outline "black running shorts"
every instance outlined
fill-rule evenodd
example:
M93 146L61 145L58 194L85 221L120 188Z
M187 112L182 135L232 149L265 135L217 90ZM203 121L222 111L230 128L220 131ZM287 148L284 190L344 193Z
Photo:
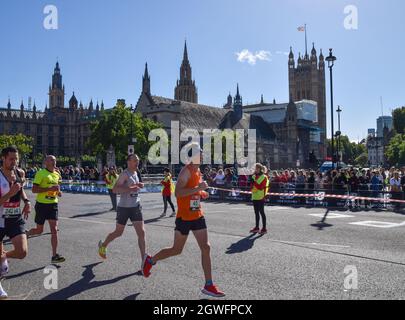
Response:
M36 201L35 208L35 223L38 225L44 225L46 220L58 220L58 205L57 203L51 204L45 204L37 202Z
M204 217L199 218L199 219L191 221L185 221L180 218L177 218L175 224L175 230L180 232L181 234L185 236L189 235L190 230L193 231L202 230L207 229L206 221Z
M9 239L12 239L22 234L25 234L25 223L24 219L21 217L17 219L5 219L4 226L4 228L0 228L0 242L3 241L3 240L5 236L9 237Z
M139 222L143 221L142 208L141 204L140 206L127 208L118 206L117 211L117 219L116 217L117 224L125 226L129 220L132 222Z

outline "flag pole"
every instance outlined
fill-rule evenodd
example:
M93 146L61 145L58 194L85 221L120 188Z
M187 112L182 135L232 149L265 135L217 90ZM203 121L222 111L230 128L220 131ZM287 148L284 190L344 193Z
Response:
M305 47L306 57L308 55L307 46L307 24L305 24Z

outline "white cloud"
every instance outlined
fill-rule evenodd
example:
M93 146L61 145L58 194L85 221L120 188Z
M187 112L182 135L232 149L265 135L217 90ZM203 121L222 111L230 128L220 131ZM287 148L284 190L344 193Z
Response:
M237 60L240 62L247 62L251 65L255 65L257 61L257 60L264 61L271 61L271 52L262 50L255 53L250 52L248 49L245 49L240 52L236 52Z

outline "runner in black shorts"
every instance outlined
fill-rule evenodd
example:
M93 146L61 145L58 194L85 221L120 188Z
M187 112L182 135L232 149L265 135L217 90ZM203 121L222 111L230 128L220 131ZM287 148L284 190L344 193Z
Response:
M57 252L58 244L58 204L59 200L58 198L62 196L60 189L61 175L56 169L56 156L48 155L45 160L45 168L37 172L34 179L32 192L37 194L37 199L35 209L36 214L35 219L36 227L28 231L27 234L29 236L42 234L44 230L45 221L48 221L51 233L51 237L52 255L51 262L56 264L64 262L66 259Z
M142 211L142 207L140 203L139 191L144 187L138 169L139 159L137 155L132 154L127 157L127 168L119 177L112 191L117 194L120 194L120 200L118 204L117 210L116 227L114 231L108 235L104 241L99 241L98 248L99 256L103 259L107 259L107 246L113 241L119 237L121 237L125 229L128 219L132 222L136 233L138 237L138 244L142 259L142 264L146 256L145 252L146 248L145 232Z
M201 251L202 264L205 280L205 285L202 291L204 294L215 297L224 297L225 293L220 290L213 282L210 250L211 246L208 239L208 232L200 200L209 198L209 194L205 190L209 188L207 182L203 181L199 167L202 159L202 151L199 144L194 142L189 144L191 151L191 160L180 172L176 186L175 193L177 200L178 209L176 219L175 235L173 245L170 247L160 250L156 255L152 256L148 255L144 262L142 270L144 276L149 278L153 266L158 262L181 254L188 238L191 229Z
M25 234L25 219L27 219L31 209L30 203L23 188L25 181L25 176L22 170L17 169L18 157L18 150L14 147L9 147L2 150L1 155L3 164L0 170L0 254L1 258L0 279L7 274L9 270L8 259L24 259L28 251L27 238ZM3 246L3 240L7 236L14 246L14 250L6 252ZM0 298L7 298L7 293L2 289L0 284ZM21 211L21 199L26 204Z

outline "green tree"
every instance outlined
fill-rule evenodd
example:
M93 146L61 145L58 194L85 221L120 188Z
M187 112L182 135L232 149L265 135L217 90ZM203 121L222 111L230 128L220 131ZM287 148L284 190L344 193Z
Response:
M22 159L32 153L33 147L33 138L31 137L26 136L22 134L19 134L15 135L0 135L0 149L2 149L9 146L16 146L19 152L20 158L21 159Z
M92 123L91 128L91 134L88 145L92 150L94 155L103 155L105 158L106 152L111 145L114 147L117 161L122 163L126 158L130 142L131 128L131 110L122 103L118 103L114 109L103 111L99 119ZM144 119L140 113L133 113L132 120L133 136L136 138L135 151L143 161L147 158L149 149L155 142L149 142L148 139L149 132L154 129L161 128L162 125L149 119Z
M356 159L364 154L368 155L367 154L367 150L365 144L362 142L358 143L354 142L351 142L348 136L343 135L340 137L339 150L342 154L342 161L348 164L354 164L356 163ZM331 142L328 138L327 144L328 142L328 153L330 156L331 152ZM334 138L334 148L335 152L336 152L338 144L338 140Z
M367 167L368 163L368 155L367 153L363 153L355 159L354 163L356 166L363 167Z
M395 166L401 166L405 165L405 134L396 134L390 141L387 147L386 148L385 155L390 165Z
M393 118L393 126L397 134L404 134L405 132L405 107L401 107L394 110L392 114Z

